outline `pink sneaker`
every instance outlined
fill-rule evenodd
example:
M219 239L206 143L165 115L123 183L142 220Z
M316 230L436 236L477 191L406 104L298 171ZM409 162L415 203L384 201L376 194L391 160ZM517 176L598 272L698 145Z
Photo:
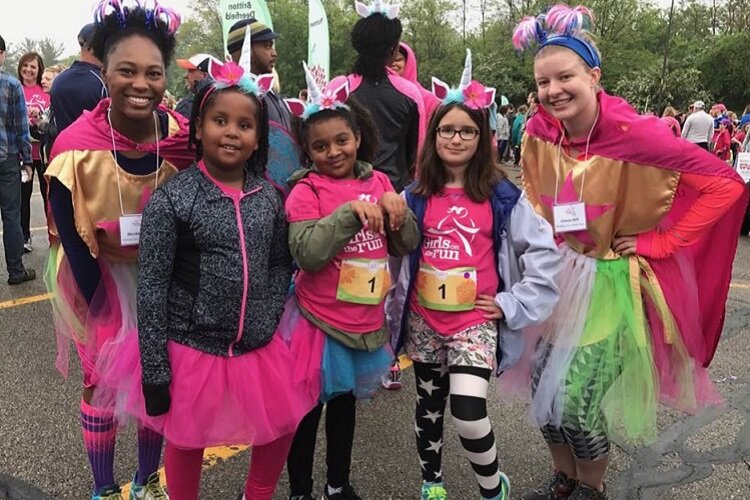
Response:
M388 374L384 375L381 382L383 387L388 390L397 390L402 387L401 376L401 369L397 360L392 366Z

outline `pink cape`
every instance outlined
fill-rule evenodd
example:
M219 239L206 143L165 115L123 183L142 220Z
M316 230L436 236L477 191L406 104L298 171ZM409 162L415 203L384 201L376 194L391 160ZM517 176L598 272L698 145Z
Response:
M663 289L669 307L682 332L695 331L698 338L688 335L683 339L690 355L705 366L710 364L718 344L725 319L725 306L728 295L740 227L748 201L748 190L743 195L716 224L709 228L701 239L692 246L682 249L667 259L648 259ZM728 178L744 185L739 175L714 155L678 137L658 117L640 115L624 100L601 91L598 95L600 106L599 121L591 136L589 152L602 157L687 173ZM539 111L527 124L526 132L533 136L554 144L559 140L563 130L562 125L541 106ZM672 208L660 225L660 229L667 229L684 214L698 194L680 182ZM682 303L685 291L697 291L698 311L692 311ZM652 331L656 337L662 329L651 320ZM571 145L584 147L585 139Z
M401 41L400 46L406 53L405 65L401 76L414 84L417 88L422 98L425 109L425 122L429 122L434 111L442 102L430 91L422 86L418 80L417 61L414 53L410 46ZM389 74L395 74L395 72L389 68Z
M129 151L142 151L150 153L156 153L156 144L139 144L126 137L110 127L107 117L107 111L110 105L110 98L105 98L91 111L86 111L56 138L50 156L50 161L63 152L78 150L112 150L113 135L118 149ZM181 170L191 165L195 158L195 154L188 149L189 129L189 123L183 116L164 107L160 107L161 110L167 112L171 119L176 121L180 129L175 133L163 138L159 143L159 155Z

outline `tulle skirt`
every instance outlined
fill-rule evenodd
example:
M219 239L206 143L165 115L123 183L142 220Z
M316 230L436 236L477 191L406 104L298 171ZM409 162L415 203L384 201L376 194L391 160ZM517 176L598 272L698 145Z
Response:
M81 363L85 386L94 388L91 404L101 407L114 407L118 423L125 424L134 419L162 434L177 447L200 448L226 444L262 445L294 432L300 420L317 404L320 391L320 364L309 365L310 354L300 345L296 349L300 362L292 354L291 346L277 333L267 345L243 355L231 358L216 356L170 341L168 351L172 380L169 388L171 403L169 412L159 417L146 416L141 382L142 377L138 339L136 308L137 264L113 263L98 259L102 278L90 305L82 297L61 247L57 244L51 248L45 280L51 294L58 349L57 368L67 376L71 339L75 344Z
M660 285L646 261L638 257L609 260L600 260L580 255L564 245L560 250L564 265L559 279L560 299L551 317L544 323L525 332L527 351L521 362L500 377L500 391L524 395L531 400L530 417L534 425L561 427L566 411L579 410L585 401L585 422L594 427L604 420L608 433L635 444L647 442L656 438L656 413L659 400L685 412L694 412L705 406L720 403L721 398L712 386L704 369L688 353L682 335L693 335L689 328L680 329L667 305Z
M262 445L294 432L302 418L316 405L319 391L319 377L297 377L295 373L296 364L290 348L277 333L267 345L236 357L214 356L170 340L167 346L172 378L169 388L171 403L168 413L157 417L147 415L141 386L142 378L137 334L124 335L102 352L99 358L102 385L113 391L116 402L116 415L120 422L127 422L131 416L164 436L174 446L191 449L233 444Z
M320 386L319 401L324 403L336 396L350 391L359 399L369 399L380 386L382 376L388 372L394 358L389 344L372 351L362 351L349 348L329 336L304 317L298 307L296 297L292 296L288 301L279 328L280 333L290 345L294 356L299 362L297 369L308 377L317 372L320 378Z
M56 335L57 351L56 367L63 376L67 377L69 368L69 357L71 341L75 344L81 363L85 387L94 387L99 385L100 375L96 368L100 353L103 348L124 332L135 331L136 319L136 292L138 267L136 263L113 263L100 259L96 260L102 277L89 305L83 296L74 278L67 259L60 244L53 244L50 249L45 276L45 282L50 293Z

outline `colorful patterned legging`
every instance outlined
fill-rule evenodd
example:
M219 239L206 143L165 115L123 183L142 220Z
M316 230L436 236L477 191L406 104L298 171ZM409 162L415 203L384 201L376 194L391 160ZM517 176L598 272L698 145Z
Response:
M607 423L601 408L602 400L600 396L617 380L622 370L620 362L605 353L605 341L578 347L571 361L565 380L564 408L561 427L549 424L540 429L548 444L567 444L571 449L578 460L595 461L609 453L610 445L607 429ZM532 392L535 393L552 348L551 344L541 341L537 349L538 362L532 377Z

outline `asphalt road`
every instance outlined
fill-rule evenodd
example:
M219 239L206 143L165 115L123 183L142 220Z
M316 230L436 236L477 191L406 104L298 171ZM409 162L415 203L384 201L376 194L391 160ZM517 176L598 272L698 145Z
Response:
M0 267L0 499L87 499L90 494L90 474L80 435L79 408L81 377L74 355L69 378L64 380L54 368L55 346L50 309L41 275L45 266L47 242L39 195L33 198L34 251L25 257L26 265L37 270L38 280L13 287L6 286L4 265ZM750 491L750 355L750 237L740 241L728 307L725 332L710 373L727 400L727 406L687 417L663 409L660 415L661 438L651 446L642 448L614 446L608 479L612 499L749 499ZM412 415L415 393L412 370L405 370L405 386L399 391L381 392L369 403L360 404L353 462L352 482L364 498L374 500L419 498L420 475L412 430ZM512 499L550 473L542 437L527 424L524 405L503 403L493 390L490 409L503 469L512 480ZM205 462L202 485L202 499L234 499L243 487L250 450L227 447L211 451ZM469 465L463 458L458 440L449 423L445 440L444 471L450 499L478 499L478 492ZM115 476L124 485L128 483L136 466L135 431L128 427L119 434ZM324 456L319 455L316 466L316 485L319 490L324 482ZM287 482L283 476L275 497L286 498ZM325 450L322 435L318 449Z

